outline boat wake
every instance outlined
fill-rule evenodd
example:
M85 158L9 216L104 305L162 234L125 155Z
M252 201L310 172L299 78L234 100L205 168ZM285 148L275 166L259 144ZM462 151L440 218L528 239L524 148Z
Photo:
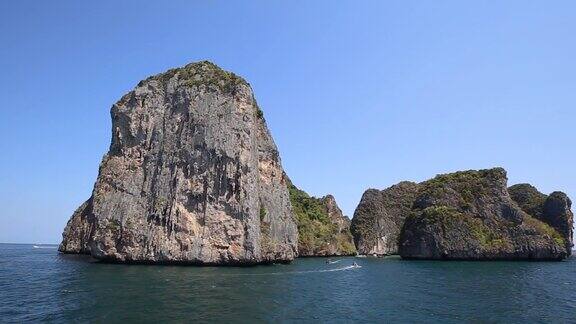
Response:
M277 272L261 273L251 273L239 274L235 274L233 275L244 276L254 276L277 275L284 275L301 274L320 273L333 272L350 270L362 268L358 265L349 265L351 266L339 267L341 268L327 269L308 270L300 271Z
M348 266L339 268L332 269L318 270L313 270L310 272L328 272L341 271L355 269L361 268L361 266L357 265L358 266L352 265Z
M33 245L33 248L38 249L55 249L58 247L56 246L45 246Z

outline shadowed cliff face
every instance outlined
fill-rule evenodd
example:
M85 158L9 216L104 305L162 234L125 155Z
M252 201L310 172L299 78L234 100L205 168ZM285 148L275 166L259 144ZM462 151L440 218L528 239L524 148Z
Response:
M250 86L242 79L208 62L199 62L165 72L140 82L135 89L121 98L112 108L113 133L110 151L103 159L91 198L76 211L65 229L60 251L70 253L85 253L104 260L123 262L173 262L211 264L244 264L292 260L297 254L297 229L291 210L286 181L277 150L254 98Z
M358 206L355 211L351 228L358 251L358 253L366 255L385 255L398 254L398 243L400 232L406 218L410 215L413 202L418 191L418 184L410 182L402 182L384 190L369 189L364 193Z

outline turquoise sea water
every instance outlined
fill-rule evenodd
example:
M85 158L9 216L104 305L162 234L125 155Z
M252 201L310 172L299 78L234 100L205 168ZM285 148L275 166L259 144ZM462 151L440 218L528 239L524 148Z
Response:
M404 261L397 258L338 258L339 262L327 265L324 258L300 259L291 264L241 268L123 265L93 263L84 257L59 255L55 246L43 246L0 244L0 322L48 321L53 322L151 322L166 321L189 322L195 321L288 322L463 322L576 322L576 262L574 258L561 262L458 262ZM348 267L355 261L363 267L357 269Z

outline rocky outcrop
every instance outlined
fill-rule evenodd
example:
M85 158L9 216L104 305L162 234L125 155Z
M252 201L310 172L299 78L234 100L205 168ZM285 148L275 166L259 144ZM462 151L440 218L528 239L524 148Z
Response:
M418 191L419 185L415 183L405 181L384 190L368 189L363 195L359 204L355 210L351 228L355 243L359 254L370 255L383 255L398 254L398 243L400 232L405 220L410 214L412 209L412 205Z
M59 248L61 252L81 254L90 254L89 243L94 233L96 220L94 215L92 212L93 206L91 197L76 210L66 225L63 236L63 240Z
M65 253L84 253L103 260L120 262L214 264L252 264L266 262L288 262L297 255L297 228L291 209L287 182L276 147L248 83L239 77L207 62L186 65L149 78L139 83L135 89L122 97L112 108L112 141L109 152L104 156L92 195L73 215L65 229L59 250Z
M556 191L550 194L545 203L543 209L543 214L541 220L556 229L564 238L568 255L570 255L573 247L573 224L574 216L571 207L572 203L565 193Z
M422 183L412 208L412 213L406 220L401 232L399 253L403 258L417 259L470 260L505 259L559 260L569 256L565 237L553 227L522 210L508 193L506 173L504 169L496 168L487 170L458 172L450 174L440 175L431 180ZM560 199L552 201L549 208L555 210L555 214L560 215L570 207L568 201ZM557 219L565 219L565 227L572 228L572 221L566 216L558 216Z
M508 190L512 198L522 210L554 228L561 234L565 241L567 251L570 256L573 244L573 214L571 210L571 201L564 192L553 192L548 196L540 192L534 187L528 184L518 184L510 187Z
M520 208L530 215L540 219L542 217L544 204L547 198L547 196L539 191L533 186L529 184L517 184L507 188L511 198L517 203Z
M330 195L320 198L311 197L305 192L299 189L290 182L288 182L291 201L295 217L297 219L299 236L299 256L332 256L355 255L356 251L350 231L350 221L348 217L344 216L337 204L334 197Z
M347 231L349 234L350 226L350 220L348 217L344 216L342 211L337 204L337 203L333 195L327 195L319 199L322 204L323 204L327 214L333 224L334 223L337 227L339 232Z

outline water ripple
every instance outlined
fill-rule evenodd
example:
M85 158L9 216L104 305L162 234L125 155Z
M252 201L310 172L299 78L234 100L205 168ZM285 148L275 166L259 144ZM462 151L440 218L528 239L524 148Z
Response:
M572 288L576 283L576 260L561 262L460 262L404 261L399 259L339 258L340 264L326 265L324 259L305 258L288 265L260 266L248 268L189 267L167 266L129 266L94 263L90 258L59 255L54 248L36 249L29 245L0 245L0 319L9 322L25 322L48 321L52 322L129 321L139 322L170 321L254 321L275 322L280 321L361 322L441 322L445 323L470 322L571 322L576 311L576 294ZM355 270L349 266L354 260L363 267Z

